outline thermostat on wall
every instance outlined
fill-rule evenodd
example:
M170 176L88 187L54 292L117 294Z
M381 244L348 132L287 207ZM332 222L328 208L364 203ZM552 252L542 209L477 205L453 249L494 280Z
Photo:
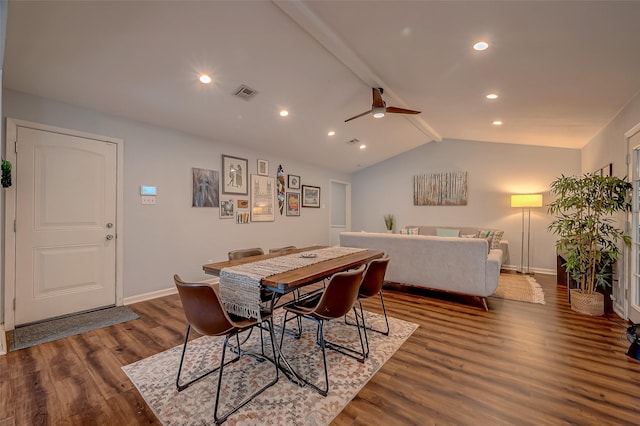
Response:
M141 189L140 194L143 195L153 195L153 196L157 195L157 190L155 186L149 186L141 185Z

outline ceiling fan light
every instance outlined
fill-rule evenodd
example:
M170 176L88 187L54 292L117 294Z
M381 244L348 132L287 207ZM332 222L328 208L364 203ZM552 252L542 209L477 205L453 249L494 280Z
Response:
M384 117L386 110L384 107L376 107L372 109L373 115L373 117L376 118L380 118Z

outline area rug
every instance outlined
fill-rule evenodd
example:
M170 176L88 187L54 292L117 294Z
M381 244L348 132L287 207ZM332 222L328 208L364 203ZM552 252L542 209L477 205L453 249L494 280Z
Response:
M56 340L132 320L138 318L138 315L126 306L118 306L51 320L18 328L9 332L10 344L10 351L17 350Z
M499 279L498 287L493 295L495 297L511 300L533 303L545 304L544 293L542 289L533 276L510 273L501 273Z
M290 381L281 373L278 382L230 417L225 423L229 425L328 425L335 417L417 328L417 324L389 317L390 329L389 337L369 331L370 356L363 364L351 358L328 349L329 393L325 398L308 387L301 387ZM176 391L175 381L182 349L181 345L122 368L161 422L165 425L214 425L213 414L217 381L217 373L203 379L180 393ZM223 413L232 405L247 395L247 391L267 383L274 373L273 363L259 362L245 355L241 360L225 368L219 413ZM295 327L295 322L290 322L284 337L283 352L298 373L315 383L325 381L320 348L315 343L315 323L303 319L304 331L300 340L295 339L289 332L289 327ZM190 342L183 369L186 381L218 365L223 338L201 337ZM327 322L325 329L326 340L350 346L359 341L356 327L345 325L341 319ZM246 350L260 352L260 334L256 330L242 347ZM366 312L368 323L376 327L384 327L384 316ZM280 328L276 326L276 336L281 336ZM267 355L272 355L272 350L266 350ZM276 324L282 320L277 315ZM269 341L265 333L265 342Z

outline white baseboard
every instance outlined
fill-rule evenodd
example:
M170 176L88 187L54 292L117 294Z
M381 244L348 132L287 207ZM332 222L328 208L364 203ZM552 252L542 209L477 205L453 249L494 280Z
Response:
M175 286L166 289L142 294L128 297L125 297L123 300L124 305L128 305L153 299L170 295L176 294L177 290Z
M157 298L175 294L178 292L175 286L166 289L142 294L134 296L127 297L123 299L123 304L127 305L154 299ZM212 277L198 282L211 284L215 284L219 282L219 277Z
M556 275L556 271L555 269L533 268L534 267L530 268L530 272L536 273L552 275ZM514 271L518 271L521 267L514 265L502 265L500 269Z

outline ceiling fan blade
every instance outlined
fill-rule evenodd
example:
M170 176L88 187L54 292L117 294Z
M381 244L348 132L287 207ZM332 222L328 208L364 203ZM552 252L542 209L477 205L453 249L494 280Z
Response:
M418 111L400 108L390 106L392 107L386 107L386 112L389 113L411 114L420 114L421 112L422 111Z
M345 122L351 121L352 120L363 116L371 113L374 110L370 110L365 112L364 112L358 115L352 117L345 120Z
M382 101L382 96L381 89L377 88L372 88L373 100L372 106L373 108L380 107L384 107L385 105L383 99Z

